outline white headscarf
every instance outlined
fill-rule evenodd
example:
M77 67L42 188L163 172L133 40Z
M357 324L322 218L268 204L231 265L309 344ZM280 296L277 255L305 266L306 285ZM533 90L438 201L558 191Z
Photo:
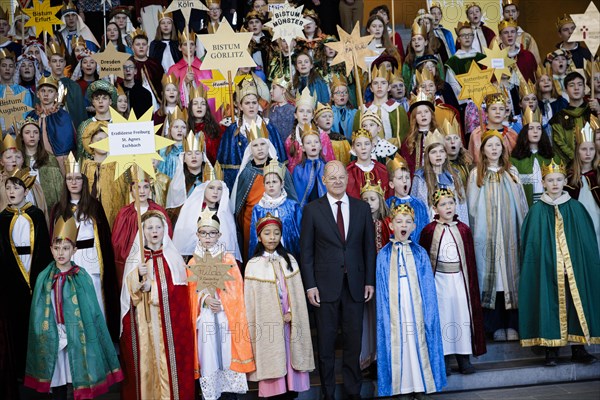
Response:
M184 159L185 151L182 150L178 157L179 159L168 189L166 201L166 208L169 209L180 207L186 202L187 196L184 169ZM205 164L203 168L211 167L205 151L202 151L202 162Z
M79 14L75 13L77 16L77 36L82 37L86 40L91 42L95 44L99 48L101 48L95 37L89 28L85 23ZM60 32L64 39L65 43L67 43L67 39L68 29L66 26L65 16L66 14L61 15L61 20L64 26L65 26Z
M162 251L171 273L171 277L173 285L187 285L187 281L186 264L170 238L168 232L168 225L164 215L161 215L164 231ZM130 309L130 294L127 285L127 277L132 273L136 272L139 265L144 262L142 255L139 248L138 235L136 231L136 239L132 245L125 264L122 287L120 298L121 307L120 334L122 334L123 328L123 319ZM148 274L151 275L152 271L148 271Z

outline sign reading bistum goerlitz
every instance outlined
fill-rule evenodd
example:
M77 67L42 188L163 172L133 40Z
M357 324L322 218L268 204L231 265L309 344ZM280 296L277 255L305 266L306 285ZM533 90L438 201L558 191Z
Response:
M116 123L108 124L109 151L112 156L147 154L155 153L155 129L152 121L140 121L138 122Z

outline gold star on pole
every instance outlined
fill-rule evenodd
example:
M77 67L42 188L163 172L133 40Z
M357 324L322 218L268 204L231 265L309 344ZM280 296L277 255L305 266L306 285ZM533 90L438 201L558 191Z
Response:
M131 112L127 120L111 107L111 114L112 122L108 124L108 137L90 145L90 147L106 151L110 155L102 162L107 164L112 163L117 163L115 170L115 180L134 164L140 167L151 177L156 177L152 160L163 160L157 151L176 142L156 134L160 128L162 124L155 126L152 120L153 108L148 109L140 119L136 118L135 113Z
M53 33L53 25L62 25L63 23L56 15L60 10L62 6L56 6L52 7L49 0L45 0L41 3L34 0L32 8L23 9L23 12L30 17L24 27L35 27L37 33L41 34L42 32Z
M23 102L26 94L26 90L18 94L14 94L14 92L9 85L6 85L4 96L0 101L0 118L4 118L4 126L7 130L10 126L14 126L24 118L24 114L32 110L32 108Z
M185 20L187 27L189 24L191 10L194 9L208 11L208 8L199 0L173 0L165 11L165 12L170 13L180 10Z
M365 57L374 56L378 54L367 47L373 36L371 35L361 37L359 23L357 21L351 33L349 34L338 25L337 28L340 40L339 42L334 42L326 43L326 46L336 51L338 53L330 65L335 65L344 62L346 66L346 73L349 77L355 65L359 67L364 71L368 70L366 64Z
M188 277L188 281L193 281L197 282L197 291L208 290L213 297L214 297L216 289L225 290L227 281L232 281L236 280L227 273L234 265L224 261L221 255L214 257L207 251L203 257L194 256L194 260L195 264L187 266L194 274Z
M487 57L477 62L480 64L485 66L489 69L493 69L493 73L496 78L498 82L500 82L503 74L510 77L512 73L510 67L516 64L516 61L508 56L508 48L500 49L498 45L494 45L492 49L486 47L484 50Z
M302 12L303 6L293 7L286 0L282 7L272 11L272 16L269 22L265 23L265 27L271 28L273 31L272 40L274 41L280 38L286 41L290 45L292 40L299 38L305 38L303 29L304 25L308 20L304 18Z
M100 79L112 75L122 78L124 78L122 65L128 60L130 56L129 54L117 51L117 50L112 41L109 41L104 51L96 53L91 56L97 63L100 68L99 77Z
M574 31L570 38L570 42L583 41L586 45L593 56L597 51L600 44L600 13L594 2L590 2L584 14L570 14L576 26Z
M229 73L236 72L239 67L255 67L256 65L248 50L248 46L253 35L252 32L235 33L227 20L223 18L216 32L212 34L199 35L199 39L206 50L206 54L203 60L201 70L219 70L225 77Z
M491 80L493 73L492 69L481 70L479 66L476 62L472 62L470 66L469 71L465 74L457 75L456 78L461 87L461 91L458 97L459 100L466 100L470 98L479 107L480 107L486 95L496 93L497 89L491 84Z

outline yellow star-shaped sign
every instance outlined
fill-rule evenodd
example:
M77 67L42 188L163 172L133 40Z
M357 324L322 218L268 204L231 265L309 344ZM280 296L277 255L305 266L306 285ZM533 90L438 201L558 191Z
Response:
M588 6L584 14L571 14L571 17L576 25L576 28L570 38L570 42L583 41L589 49L593 56L597 51L600 44L600 12L592 0Z
M197 282L197 291L201 291L207 289L214 297L216 289L225 290L227 281L234 281L235 279L228 274L229 271L234 265L225 261L221 255L214 257L207 251L203 257L198 257L198 255L194 255L194 260L195 264L187 266L194 274L188 277L188 281L193 281Z
M100 68L99 77L100 79L112 75L122 78L124 78L122 65L128 60L130 56L129 54L117 51L117 50L112 41L109 41L104 51L99 53L93 54L92 57L97 63Z
M90 147L106 151L110 155L102 162L107 164L112 163L117 163L115 170L115 180L134 164L140 167L150 176L154 178L156 174L151 160L163 160L157 151L176 142L156 134L160 128L162 124L154 126L152 119L153 109L149 108L139 120L132 111L127 119L120 115L117 110L111 107L111 114L112 122L108 124L108 137L90 145Z
M0 117L4 118L4 128L7 129L11 126L16 126L18 122L22 121L24 118L24 114L32 110L32 108L23 102L26 94L26 90L18 94L15 94L9 85L6 85L4 96L0 101Z
M255 67L256 64L248 51L248 46L253 35L251 32L235 33L227 20L223 18L216 32L212 34L199 35L199 39L206 50L206 54L201 67L202 70L219 70L225 77L230 72L236 72L239 67Z
M265 24L265 27L271 28L273 31L273 41L274 41L280 38L286 41L289 45L293 39L300 38L305 38L303 27L308 20L304 18L302 12L303 6L293 7L286 0L282 7L272 11L272 16L270 21Z
M461 87L461 91L458 97L459 100L466 100L470 98L479 107L480 107L486 95L496 93L497 89L491 84L491 80L493 73L492 69L481 70L479 66L476 62L472 62L470 66L469 71L465 74L457 75L456 78Z
M192 9L208 11L208 8L199 0L173 0L165 11L172 13L178 10L181 11L186 23L186 26L189 25L190 14Z
M33 1L33 7L31 8L23 9L23 12L30 17L24 27L35 27L37 33L41 34L42 32L53 33L53 25L62 25L63 23L56 15L60 10L62 6L51 6L50 0L44 0L43 2Z
M359 22L357 21L351 33L349 34L338 25L337 28L340 40L339 42L326 43L326 46L338 52L330 65L335 65L344 62L346 66L346 73L349 77L355 65L356 65L366 72L367 68L365 57L375 56L378 54L368 47L369 42L372 40L373 36L371 35L361 37Z
M215 99L215 109L218 110L221 106L225 106L225 109L229 104L230 94L228 81L226 80L220 72L216 71L213 74L213 79L207 80L203 80L202 83L207 87L208 99ZM239 75L234 77L233 84L235 87L245 76Z
M486 47L484 50L487 57L477 62L485 66L489 69L493 69L493 74L498 82L500 82L503 74L510 77L512 73L510 67L516 64L516 61L508 56L508 48L500 49L500 45L493 45L492 50Z

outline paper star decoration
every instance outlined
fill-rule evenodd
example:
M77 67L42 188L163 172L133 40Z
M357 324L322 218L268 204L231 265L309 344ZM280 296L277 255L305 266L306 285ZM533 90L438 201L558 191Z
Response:
M187 267L194 273L188 277L188 281L197 282L197 292L206 289L214 296L216 289L225 290L227 281L235 281L228 273L230 269L233 265L224 261L220 254L214 258L208 250L202 258L194 254L194 262L196 263Z
M336 65L345 61L347 77L351 74L355 65L359 67L364 71L368 70L365 59L365 57L374 56L378 54L368 47L369 42L372 40L373 36L371 35L361 37L359 23L357 21L351 33L349 34L338 25L337 28L340 40L339 42L326 43L326 46L338 52L330 65Z
M4 120L4 126L7 130L10 126L14 126L24 118L24 114L32 110L32 108L23 102L26 94L26 90L20 93L15 95L13 91L9 85L5 85L6 89L4 96L0 101L0 115Z
M53 33L53 25L62 25L63 23L56 15L60 10L62 6L56 6L52 7L49 0L45 0L41 3L38 1L33 1L33 7L31 8L23 9L23 12L30 17L24 27L35 27L37 33L41 34L42 32Z
M589 49L593 56L597 51L600 44L600 13L594 2L590 2L584 14L571 14L571 17L576 25L576 28L570 38L570 42L583 41Z
M494 45L492 49L486 47L484 50L487 57L477 62L480 64L485 66L489 69L493 69L493 74L498 82L500 82L503 74L510 77L512 73L510 67L516 64L516 61L508 56L508 48L500 49L500 45Z
M491 79L494 71L491 69L481 70L479 66L476 62L472 62L470 66L469 71L465 74L457 75L456 78L461 87L461 91L458 97L459 100L466 100L470 98L479 107L480 107L486 95L498 92L497 91L496 87L491 84Z
M215 109L218 110L221 106L225 106L226 109L229 105L230 97L228 81L224 78L222 74L217 71L213 72L213 79L209 80L202 80L203 84L207 87L208 99L215 99ZM234 77L233 81L233 85L236 86L245 76L239 75Z
M112 41L108 41L108 44L103 52L93 54L91 57L95 60L100 68L99 77L100 79L112 75L122 78L124 78L122 65L128 60L130 56L129 54L117 51L117 50Z
M270 21L264 24L265 26L273 30L273 41L274 41L280 38L286 41L290 45L292 40L298 38L305 38L303 27L308 20L304 18L302 12L303 6L293 7L286 0L282 7L272 11L272 17Z
M115 180L134 164L140 167L151 177L155 178L155 171L151 160L163 160L161 156L156 152L161 149L166 147L176 142L156 134L162 125L162 124L154 126L155 151L151 153L119 155L110 155L102 162L107 164L112 163L117 163L115 170ZM141 118L137 119L134 112L131 112L128 119L124 118L118 111L111 107L111 112L112 124L119 124L152 121L153 107L149 108ZM110 137L91 144L90 147L110 152Z
M256 65L248 50L248 45L253 36L252 32L235 33L227 20L223 18L217 30L214 34L207 34L198 36L202 44L207 51L202 63L201 70L208 70L212 69L219 70L225 77L230 72L236 72L239 67L255 67Z
M186 26L189 25L189 21L192 8L193 9L208 11L208 8L199 0L173 0L169 6L165 11L167 14L168 12L172 13L178 10L180 10L185 20Z

